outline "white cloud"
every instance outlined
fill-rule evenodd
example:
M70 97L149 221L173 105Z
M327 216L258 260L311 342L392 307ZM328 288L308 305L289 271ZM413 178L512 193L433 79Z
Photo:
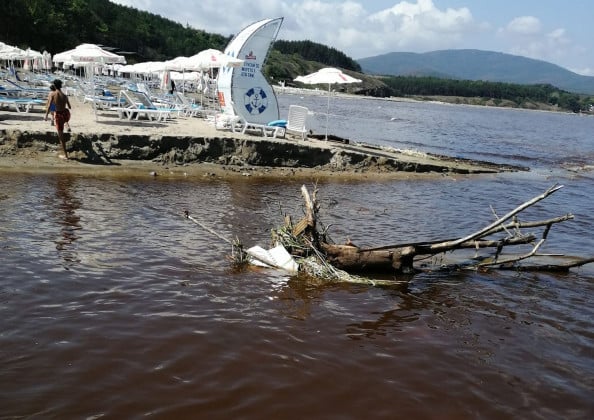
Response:
M260 19L285 16L278 39L297 40L309 40L331 46L355 58L359 58L399 50L417 51L456 47L466 34L484 30L484 26L477 24L468 8L439 10L431 0L399 1L390 8L372 14L366 10L363 2L354 1L308 0L298 2L269 0L252 0L248 4L230 0L202 0L198 2L188 2L184 0L153 1L149 0L113 0L117 3L149 11L193 27L224 35L235 34L244 27Z
M328 45L346 52L350 46L365 42L368 38L360 30L361 22L367 14L363 7L358 3L348 1L338 4L314 0L308 0L300 3L298 7L288 7L283 14L285 19L279 34L279 39L298 40L309 40Z
M578 44L572 42L568 36L564 28L558 28L545 33L540 21L533 17L525 17L514 18L506 27L499 30L498 33L507 44L507 52L513 54L546 61L553 63L560 63L569 62L575 57L585 52L585 49ZM587 75L588 69L582 69L578 71L572 70L577 73Z
M407 51L420 52L454 48L474 48L506 52L558 63L583 63L572 66L585 68L580 73L589 72L593 64L583 62L591 52L572 43L568 34L563 28L551 29L536 16L517 16L498 30L493 29L494 25L476 20L469 7L449 8L439 8L437 0L394 0L391 6L378 11L375 2L359 0L252 0L245 2L234 0L202 0L198 1L176 0L111 0L118 3L154 13L191 27L226 36L238 33L244 27L256 21L267 18L285 17L279 33L279 39L294 40L309 40L333 47L356 59L396 51ZM510 8L504 14L513 13Z
M392 51L424 51L445 48L456 48L465 34L481 32L485 27L475 21L467 8L439 10L431 0L417 0L416 2L402 1L387 9L372 14L368 14L361 10L350 32L359 36L350 38L350 42L340 39L333 44L337 48L356 58L375 55Z
M508 24L504 30L506 32L513 35L537 35L541 32L542 28L541 22L538 18L531 16L524 16L515 18L510 22Z

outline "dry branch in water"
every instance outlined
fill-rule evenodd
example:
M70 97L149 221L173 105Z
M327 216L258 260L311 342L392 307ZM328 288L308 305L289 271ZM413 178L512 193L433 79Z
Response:
M349 273L374 273L391 275L396 274L409 274L421 270L414 264L419 260L439 254L464 249L473 248L477 250L477 256L465 264L465 268L480 269L496 268L507 269L513 268L530 269L547 268L552 271L563 270L593 262L594 258L584 258L574 257L560 264L525 264L524 261L540 257L552 258L561 256L542 255L537 252L545 242L553 225L573 219L573 214L568 214L550 219L524 222L519 221L518 216L521 212L546 198L561 189L562 185L554 185L543 193L525 202L488 225L468 235L458 238L435 241L398 244L362 249L349 243L345 245L330 243L325 231L319 232L318 212L319 208L316 199L317 187L311 196L306 187L302 186L301 190L305 205L304 216L294 227L288 217L284 227L273 232L273 240L283 245L294 255L304 260L308 258L318 258L329 270L343 270ZM518 255L501 257L505 248L533 243L532 250ZM540 228L544 229L539 239L534 233L522 234L522 228ZM477 258L480 249L494 249L493 254L486 257ZM487 238L502 231L506 235L501 238Z

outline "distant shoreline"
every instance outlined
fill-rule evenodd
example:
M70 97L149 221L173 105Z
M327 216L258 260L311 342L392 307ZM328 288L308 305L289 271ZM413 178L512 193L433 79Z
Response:
M560 109L556 106L544 103L528 101L529 106L523 107L518 106L512 101L502 99L498 105L493 98L479 97L441 96L434 95L403 97L379 97L334 91L331 91L331 95L335 96L373 100L381 100L399 102L432 103L448 105L460 105L520 110L554 112L568 114L575 114L567 110ZM321 89L313 89L290 87L283 87L277 85L272 86L277 94L297 95L322 96L328 95L328 91ZM574 115L590 115L594 116L594 112L581 112Z

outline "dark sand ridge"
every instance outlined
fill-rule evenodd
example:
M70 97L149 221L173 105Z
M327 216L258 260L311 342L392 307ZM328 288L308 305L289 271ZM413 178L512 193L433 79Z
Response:
M73 173L108 176L154 175L170 177L236 177L240 176L271 177L287 176L314 179L334 178L341 179L385 179L506 172L526 169L420 153L368 145L309 139L305 141L289 136L284 140L218 130L204 119L195 117L178 117L166 122L136 121L120 120L115 111L99 111L95 114L91 106L72 98L72 132L68 137L67 147L71 158L68 162L58 158L58 141L56 131L44 117L43 106L26 113L7 109L0 110L0 171Z

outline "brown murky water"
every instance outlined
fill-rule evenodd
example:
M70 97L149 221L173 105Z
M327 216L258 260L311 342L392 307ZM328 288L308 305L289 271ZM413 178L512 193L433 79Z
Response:
M129 418L337 418L380 418L451 419L468 418L585 419L594 418L594 269L592 265L565 274L438 272L417 275L402 287L384 288L338 284L316 285L274 270L232 271L225 257L231 252L229 244L181 216L184 209L224 238L239 237L245 245L269 245L271 227L280 225L282 212L301 215L300 183L284 180L262 184L246 178L240 182L141 180L96 179L71 176L26 176L2 174L0 184L0 419ZM593 180L592 174L594 118L547 113L333 98L332 132L349 138L395 146L529 166L534 172L465 180L452 177L423 182L337 183L319 185L322 217L337 243L349 238L361 247L459 236L477 229L554 184L561 183L566 187L529 210L525 221L573 213L576 220L554 227L542 252L594 255ZM308 120L315 131L325 130L326 97L280 97L281 108L296 102L314 111Z
M0 280L0 418L400 418L591 418L594 413L594 311L590 302L594 292L594 270L590 267L560 275L507 272L484 274L472 272L419 274L402 287L382 288L341 284L315 285L275 270L232 271L226 258L230 245L182 217L183 209L226 238L240 237L245 245L269 245L269 229L281 223L281 210L300 215L299 183L203 182L92 179L73 176L4 176L0 180L0 239L2 246ZM319 185L323 216L337 242L349 237L355 242L372 245L451 236L470 231L490 220L490 203L503 212L549 187L552 180L518 175L469 181L449 179L427 182L352 183ZM535 217L573 211L579 221L554 229L549 240L563 250L592 250L591 179L566 179L568 186L532 211Z

